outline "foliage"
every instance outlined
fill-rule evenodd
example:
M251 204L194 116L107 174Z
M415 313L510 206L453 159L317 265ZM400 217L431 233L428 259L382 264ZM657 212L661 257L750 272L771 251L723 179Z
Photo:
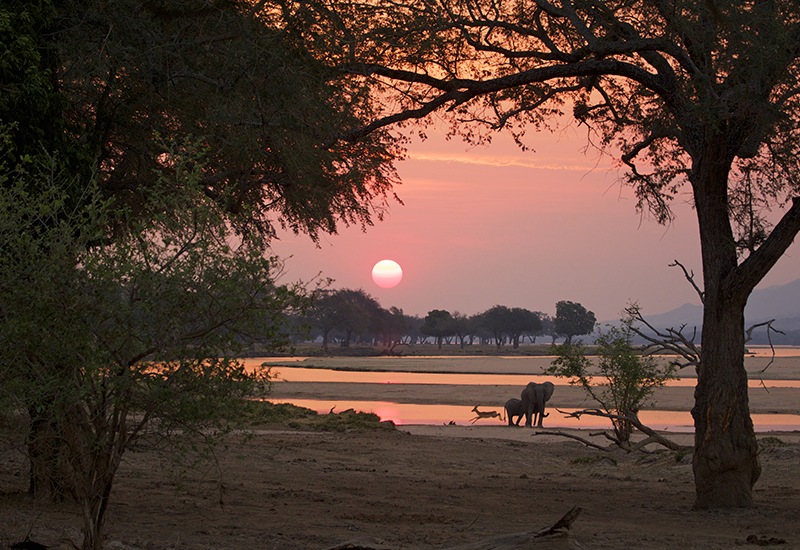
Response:
M559 301L556 305L556 316L554 322L554 330L558 334L566 337L566 344L571 344L574 336L590 334L595 329L596 319L594 313L588 310L580 304L569 301Z
M261 2L187 0L178 2L141 2L137 0L13 0L0 6L0 75L4 90L0 102L0 122L20 122L13 138L21 155L39 151L59 152L86 183L93 170L103 195L114 198L114 206L133 208L139 217L149 217L147 193L157 185L156 172L171 170L158 135L171 135L179 142L196 135L209 150L200 178L205 194L221 203L240 234L271 238L278 228L307 233L316 240L322 232L335 233L340 224L354 224L364 228L382 217L398 179L392 162L403 157L402 140L384 129L351 144L334 138L341 128L362 125L370 112L363 80L352 79L309 55L298 39L304 30L295 27L290 8L281 12L281 3Z
M609 325L605 332L601 331L595 342L598 359L596 365L585 355L585 348L580 342L573 344L553 345L550 349L555 358L545 372L560 377L571 378L570 384L579 384L591 398L598 402L606 412L615 415L636 417L640 409L649 403L655 388L663 386L667 380L676 379L676 368L672 363L662 367L655 358L638 354L632 346L632 325L634 321L631 316L621 319L619 327ZM611 418L616 438L623 442L629 441L633 426L628 421ZM594 382L597 376L602 377L599 382Z
M399 343L404 335L411 327L408 317L404 314L402 309L393 306L388 310L380 307L374 312L371 322L371 330L374 334L382 337L384 349L391 351L397 343Z
M362 289L349 289L345 288L336 290L327 290L320 292L309 315L311 325L321 330L323 337L323 350L327 351L329 333L335 329L343 331L345 335L341 347L349 347L353 334L361 334L369 331L372 320L380 309L378 301Z
M351 409L337 413L331 413L317 416L309 421L297 421L293 427L309 429L317 431L328 431L343 432L351 430L362 431L370 429L390 430L394 430L395 426L393 422L381 422L380 418L377 414L358 411Z
M256 426L260 424L275 423L283 423L297 419L303 419L317 416L317 412L307 408L294 405L290 403L274 403L264 400L247 400L243 409L241 416L242 421L246 424Z
M506 306L496 305L479 315L477 324L491 332L494 337L497 348L500 349L505 336L509 337L515 349L519 347L520 337L526 333L531 334L542 329L542 324L537 314L523 308L510 308Z
M438 349L441 349L442 338L455 335L455 322L450 312L443 310L430 310L426 316L424 324L419 329L422 334L435 337L437 339Z
M267 423L283 423L292 428L319 431L331 431L342 432L350 430L381 429L393 430L396 426L391 422L381 422L380 417L373 413L367 413L350 409L338 413L332 412L325 414L319 414L313 410L287 403L276 404L262 400L248 400L244 409L243 418L246 423L252 425Z
M0 289L2 293L0 339L5 353L0 366L1 397L28 411L31 424L29 439L34 471L55 468L69 478L84 515L85 550L100 548L104 517L115 474L125 451L137 437L151 429L174 440L178 435L210 437L236 420L243 398L261 394L269 388L267 371L246 372L235 356L254 340L269 348L281 347L289 337L281 329L289 312L302 310L309 304L303 287L275 284L281 266L275 258L262 257L260 243L249 241L234 245L224 214L199 186L201 153L184 141L179 148L193 153L188 157L170 156L171 171L158 175L159 186L148 195L148 210L159 213L143 220L130 210L117 208L113 212L115 225L126 227L112 242L102 240L111 219L108 204L92 186L85 189L81 209L69 209L70 196L64 189L75 189L74 184L47 178L56 171L43 167L41 173L14 172L14 185L0 185Z

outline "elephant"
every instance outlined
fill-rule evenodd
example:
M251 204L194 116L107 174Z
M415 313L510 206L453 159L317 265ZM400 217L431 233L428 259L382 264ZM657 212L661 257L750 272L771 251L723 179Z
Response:
M554 390L554 384L550 382L539 383L531 382L524 388L521 395L522 399L522 407L523 411L526 416L526 427L532 427L532 421L536 422L536 416L538 413L538 420L537 427L542 428L543 417L548 416L545 412L545 404L552 397Z
M518 426L521 420L524 415L524 410L522 406L522 399L512 398L506 402L505 407L506 416L508 420L508 425L510 426L514 425ZM518 417L515 425L512 421L514 417Z

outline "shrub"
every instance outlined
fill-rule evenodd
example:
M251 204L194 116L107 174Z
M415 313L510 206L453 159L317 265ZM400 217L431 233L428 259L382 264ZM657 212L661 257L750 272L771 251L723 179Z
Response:
M608 325L607 331L600 331L594 343L598 357L596 367L586 355L586 349L581 342L550 347L551 353L556 356L551 365L545 372L560 377L571 378L570 384L580 384L591 398L598 402L608 414L636 417L640 409L650 402L655 388L662 386L669 380L677 378L675 364L661 365L652 357L640 355L632 346L634 318L631 314L621 319L619 327ZM613 428L618 441L629 442L632 426L628 420L611 418Z

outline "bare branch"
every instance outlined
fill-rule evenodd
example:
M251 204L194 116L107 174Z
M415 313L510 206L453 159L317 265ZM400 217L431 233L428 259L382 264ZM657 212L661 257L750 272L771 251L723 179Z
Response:
M752 339L752 330L761 326L767 326L767 336L772 354L769 362L763 369L757 372L758 375L763 374L774 362L776 355L774 347L771 338L771 332L773 331L785 335L785 333L773 327L772 324L776 319L771 319L770 321L759 323L752 326L746 331L745 344ZM766 389L764 384L762 379L762 385Z
M658 330L643 317L638 307L630 307L625 310L627 314L647 327L653 334L648 334L636 326L632 326L632 331L649 343L644 349L645 355L653 355L667 353L677 355L683 358L684 362L672 361L680 369L692 366L698 367L700 363L700 352L694 342L697 330L695 326L691 338L684 335L683 331L686 325L682 325L677 329L669 328L664 331Z
M686 446L680 445L662 436L650 428L642 424L635 416L610 414L598 409L586 409L569 413L555 409L563 414L567 414L568 417L579 418L584 414L629 422L642 432L649 436L650 442L659 444L673 451L682 451L693 450L693 446ZM632 447L622 448L630 452L634 450Z
M694 280L694 275L693 271L687 271L686 267L677 260L675 260L673 264L669 264L669 267L674 267L678 266L682 269L686 278L689 282L694 288L700 298L701 303L704 304L704 300L705 294L697 285Z

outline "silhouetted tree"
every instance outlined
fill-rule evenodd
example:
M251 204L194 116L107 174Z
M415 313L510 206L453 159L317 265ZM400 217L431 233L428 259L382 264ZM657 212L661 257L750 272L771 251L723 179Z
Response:
M474 324L473 319L457 311L452 314L453 322L453 331L455 336L459 338L460 348L463 349L465 345L465 341L467 337L474 329Z
M504 336L509 334L509 330L511 325L511 310L506 306L496 305L482 313L480 316L480 325L492 334L497 348L499 351L504 340Z
M380 307L373 316L372 323L372 331L382 337L383 346L388 349L392 349L394 344L398 343L409 328L407 317L402 310L393 306L388 310Z
M596 323L596 319L594 313L588 310L580 304L569 301L559 301L556 305L556 315L554 323L554 329L557 334L565 337L565 344L570 345L574 336L590 334L594 329Z
M441 349L442 343L442 338L455 335L454 320L449 312L445 310L430 310L425 318L425 322L420 328L420 333L435 337L438 345L438 349Z
M344 337L341 343L341 347L348 347L354 333L359 334L368 331L371 325L373 316L379 311L380 305L374 298L361 289L344 289L324 291L316 301L313 308L309 313L310 323L322 331L323 340L322 347L327 353L328 349L328 335L335 329L343 331Z
M514 307L510 309L509 324L507 331L511 340L512 340L514 349L518 349L521 336L525 334L533 334L541 329L542 325L541 321L536 313L523 308Z

